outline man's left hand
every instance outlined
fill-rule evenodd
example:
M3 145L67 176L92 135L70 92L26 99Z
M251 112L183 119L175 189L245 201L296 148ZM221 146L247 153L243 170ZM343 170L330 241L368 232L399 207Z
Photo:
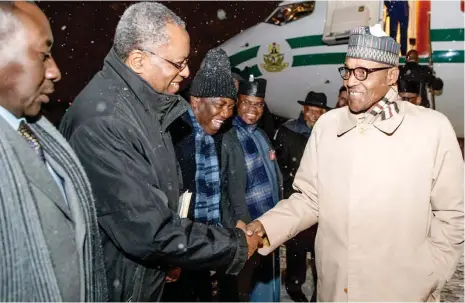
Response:
M171 283L175 282L179 279L181 272L181 268L172 268L167 274L165 278L165 280L167 283Z

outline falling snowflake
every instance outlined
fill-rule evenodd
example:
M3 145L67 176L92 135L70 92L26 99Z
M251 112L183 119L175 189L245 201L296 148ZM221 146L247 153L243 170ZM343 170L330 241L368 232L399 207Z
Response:
M226 19L226 13L223 9L219 9L218 11L217 9L217 16L219 20L223 20Z
M106 108L106 104L102 102L101 102L97 105L96 110L98 112L103 112Z
M61 30L65 30L67 27L65 25L61 27Z

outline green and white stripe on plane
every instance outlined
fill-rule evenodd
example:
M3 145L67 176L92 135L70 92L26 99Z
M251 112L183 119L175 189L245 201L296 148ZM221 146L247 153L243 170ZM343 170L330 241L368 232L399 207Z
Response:
M342 64L345 59L345 52L322 52L324 53L300 54L293 55L293 60L292 67L316 65L327 65ZM464 42L464 28L453 28L451 29L431 29L430 34L432 43L442 45L446 42ZM291 49L312 48L317 47L321 48L327 46L322 41L322 35L313 35L286 39ZM464 63L464 51L462 45L462 49L454 50L433 50L433 63ZM256 46L237 53L229 57L232 66L237 66L256 57L258 53L260 46ZM257 65L250 66L250 72L257 76L263 75ZM429 62L429 57L419 59L421 63L425 63ZM401 58L401 63L405 63L405 59ZM337 48L337 46L332 47Z

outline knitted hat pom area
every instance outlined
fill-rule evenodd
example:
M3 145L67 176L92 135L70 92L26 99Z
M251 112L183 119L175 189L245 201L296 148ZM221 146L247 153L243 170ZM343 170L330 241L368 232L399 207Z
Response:
M199 70L195 76L191 86L190 94L193 96L202 98L217 97L224 97L236 100L237 94L231 70L229 59L225 51L220 48L216 48L209 50Z

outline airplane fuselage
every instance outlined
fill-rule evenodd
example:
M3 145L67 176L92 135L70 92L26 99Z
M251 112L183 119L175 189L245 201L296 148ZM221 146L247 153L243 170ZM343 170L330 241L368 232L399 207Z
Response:
M244 31L221 45L230 57L231 64L242 70L247 67L254 76L266 78L268 82L266 100L272 113L288 118L296 118L302 109L296 100L303 100L309 91L323 92L327 95L329 107L335 107L338 91L343 83L337 69L344 63L347 44L329 45L323 41L327 25L328 8L332 6L328 2L316 1L310 15L284 25L276 25L268 20ZM428 9L430 13L430 28L423 18L418 18L412 22L418 22L412 29L418 31L415 35L417 47L425 49L421 55L420 64L430 64L429 40L431 42L433 67L437 77L443 80L444 88L440 95L435 96L435 109L445 114L453 125L458 137L464 137L464 14L459 0L453 1L430 1ZM371 2L372 12L370 23L384 23L385 17L381 0L379 13ZM413 12L412 3L417 6L417 16L423 8L410 0ZM427 42L424 33L429 31L429 38Z

